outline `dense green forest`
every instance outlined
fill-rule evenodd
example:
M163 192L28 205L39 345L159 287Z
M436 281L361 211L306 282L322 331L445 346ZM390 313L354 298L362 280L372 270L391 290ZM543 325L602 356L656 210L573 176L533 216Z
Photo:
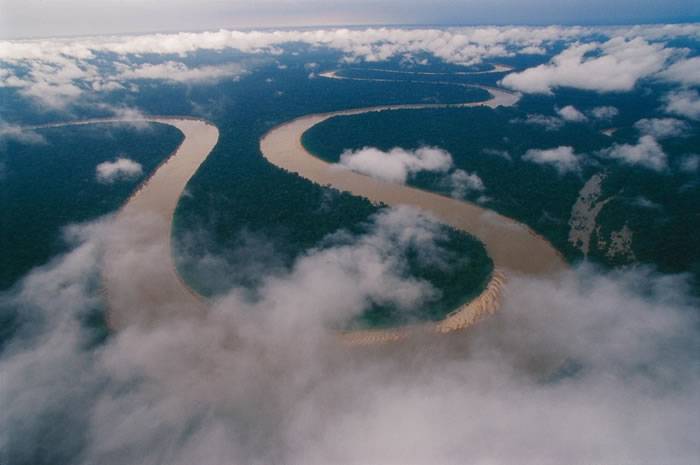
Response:
M31 268L44 263L56 254L67 249L61 235L61 228L69 224L90 220L113 211L118 208L165 157L172 153L182 140L180 131L172 127L159 124L149 124L147 128L139 129L123 125L101 124L99 125L58 127L37 130L44 141L28 142L7 139L0 147L0 164L3 168L0 193L0 249L2 253L2 266L0 270L0 288L7 288ZM118 157L126 157L140 163L144 169L141 176L112 183L100 183L96 178L96 166L101 162L112 161Z
M602 155L600 150L615 144L635 144L640 134L632 125L641 118L658 116L658 106L648 92L603 95L576 91L561 91L556 98L543 96L525 97L516 108L500 108L494 111L484 108L394 111L334 118L312 128L303 136L303 144L315 155L335 163L344 150L370 146L385 150L397 147L409 149L427 145L444 148L452 154L456 167L479 174L486 187L486 191L469 193L466 198L526 223L549 239L572 262L583 257L568 241L571 209L583 184L595 173L605 173L603 198L611 197L598 217L599 229L593 234L590 258L609 267L633 262L651 264L666 272L691 272L699 276L700 248L693 235L700 225L700 215L696 214L700 193L696 172L680 169L681 162L700 147L699 125L688 123L692 128L686 135L660 141L669 158L669 169L657 171L641 166L631 166ZM530 113L556 117L555 108L571 104L584 112L601 105L614 105L620 112L612 120L562 124L557 130L524 122ZM535 164L521 159L527 150L534 148L545 149L571 145L581 161L580 170L560 175L554 167ZM608 256L605 249L597 246L598 239L605 238L626 225L633 231L632 251L636 260ZM440 182L443 174L421 173L410 180L413 185L448 194ZM618 129L612 136L603 135L600 130L609 127Z

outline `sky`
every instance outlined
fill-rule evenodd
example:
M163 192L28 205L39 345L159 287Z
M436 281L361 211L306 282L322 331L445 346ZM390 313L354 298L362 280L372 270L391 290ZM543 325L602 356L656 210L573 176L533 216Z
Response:
M259 0L252 2L245 0L171 0L167 2L160 0L0 0L0 39L18 38L198 30L222 28L291 27L330 25L377 24L495 25L588 24L620 24L699 21L700 17L700 3L692 0L532 0L526 2L515 0L360 0L349 2L341 2L329 0Z

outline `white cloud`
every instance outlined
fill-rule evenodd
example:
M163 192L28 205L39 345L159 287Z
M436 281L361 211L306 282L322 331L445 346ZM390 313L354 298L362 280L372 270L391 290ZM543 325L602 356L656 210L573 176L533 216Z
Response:
M667 164L667 156L655 138L650 135L645 135L640 137L637 144L616 144L609 148L601 151L602 154L619 160L630 165L640 165L658 171L666 170Z
M60 56L68 58L93 59L98 52L110 52L121 55L166 54L185 55L201 50L219 50L232 49L247 53L280 53L279 45L294 42L337 49L346 54L349 60L379 61L395 56L409 56L413 54L426 52L452 63L475 64L489 57L507 56L520 49L524 49L529 53L540 52L543 45L558 40L581 36L590 33L589 29L573 27L568 28L556 27L531 28L527 27L476 27L470 28L427 29L381 28L349 29L343 28L299 30L255 31L235 31L222 29L214 32L159 34L128 36L94 37L64 40L30 40L0 41L0 60L15 62L19 60L37 60L48 61Z
M649 119L643 119L636 122L634 126L642 135L649 135L657 139L662 139L672 137L677 137L686 134L690 127L685 121L672 118L653 118Z
M574 152L573 148L569 146L562 146L552 149L531 149L526 152L522 158L524 160L539 164L552 165L561 174L578 171L579 167L579 158Z
M665 80L682 84L688 86L695 86L700 85L700 56L679 60L672 64L665 70L658 75Z
M113 161L108 161L98 164L96 168L96 177L99 182L109 184L121 180L130 180L141 176L143 172L142 165L137 162L127 158L120 157Z
M568 105L562 108L557 109L557 114L566 121L573 122L585 122L588 118L581 112L572 105Z
M106 69L102 69L104 53L115 54L114 64L124 72L122 78L159 79L193 82L204 82L238 75L243 71L235 66L207 66L191 68L178 61L142 63L150 54L185 56L201 51L237 50L246 54L266 54L274 56L285 52L281 45L292 43L306 44L312 47L327 47L342 52L344 62L375 62L396 57L411 60L424 53L449 63L472 65L495 58L512 56L518 53L541 53L555 42L602 36L613 37L605 43L576 43L553 59L551 63L508 75L503 82L508 86L530 92L549 92L557 86L569 86L602 91L630 90L637 80L661 71L669 56L683 54L677 49L666 49L662 43L648 43L641 37L657 34L668 37L671 32L653 31L649 28L513 27L421 28L385 28L242 31L223 30L202 32L30 40L0 40L0 61L11 65L0 74L0 86L21 88L23 94L43 104L64 108L88 90L103 92L119 90L124 86ZM678 73L683 62L679 61L670 73ZM132 57L140 57L140 64L136 65L131 62ZM689 34L690 28L677 31ZM636 30L637 36L629 34Z
M627 40L620 37L615 37L604 43L576 43L552 59L550 63L537 66L518 73L509 74L501 81L504 86L527 93L541 93L550 94L555 87L570 87L601 92L622 91L631 91L639 80L660 71L673 52L660 44L651 44L641 38Z
M619 114L619 110L613 106L601 106L591 109L590 114L595 118L601 120L609 120L613 118Z
M413 150L406 150L399 148L394 148L387 152L371 147L366 147L356 151L346 151L341 154L339 165L367 175L392 182L405 183L409 177L419 172L424 171L445 173L451 169L453 165L452 156L447 152L439 148L431 147L423 147Z
M671 92L665 96L666 105L665 110L669 113L697 120L700 119L700 94L695 90L683 90L679 91Z

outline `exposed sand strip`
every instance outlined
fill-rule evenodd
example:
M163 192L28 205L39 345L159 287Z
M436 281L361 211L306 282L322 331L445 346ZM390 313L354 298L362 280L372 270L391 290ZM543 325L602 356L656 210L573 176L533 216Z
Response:
M381 344L399 341L413 335L437 333L445 334L450 332L463 330L472 326L497 311L501 302L501 292L505 283L505 276L498 270L494 270L493 276L486 288L481 294L471 301L452 312L444 319L436 323L423 324L386 329L349 331L341 333L341 341L349 345L360 345Z
M511 272L544 275L566 268L566 264L562 256L548 241L525 225L475 204L404 185L390 183L339 167L313 156L302 146L301 138L308 129L330 118L337 116L355 115L372 112L412 109L474 107L479 106L496 107L514 105L518 100L520 95L493 88L486 88L493 96L488 101L457 104L419 104L379 106L304 116L273 128L261 139L260 146L263 156L274 165L302 176L320 185L326 185L364 197L374 202L390 205L410 205L426 211L445 223L475 236L483 242L495 266L493 278L481 295L437 324L427 324L416 327L385 330L356 331L343 334L343 339L353 344L367 344L401 339L415 331L436 331L442 333L464 329L476 323L487 314L496 310L499 304L499 296L506 274ZM325 74L329 78L344 79L333 74Z

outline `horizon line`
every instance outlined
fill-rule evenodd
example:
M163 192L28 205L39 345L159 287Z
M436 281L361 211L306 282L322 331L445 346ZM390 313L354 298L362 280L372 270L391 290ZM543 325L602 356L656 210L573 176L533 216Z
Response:
M688 20L670 21L611 22L607 23L584 22L534 23L353 23L323 24L303 26L280 25L272 26L243 26L219 27L195 29L157 29L149 31L126 31L109 33L63 35L45 35L4 37L0 36L0 41L23 41L57 39L74 39L96 37L129 36L139 36L157 34L198 33L219 31L223 30L247 32L258 31L295 30L336 29L346 28L350 29L387 27L396 28L434 28L438 29L457 28L484 28L493 27L497 28L518 27L536 28L553 27L596 27L607 28L660 25L683 25L700 24L700 17L695 17Z

